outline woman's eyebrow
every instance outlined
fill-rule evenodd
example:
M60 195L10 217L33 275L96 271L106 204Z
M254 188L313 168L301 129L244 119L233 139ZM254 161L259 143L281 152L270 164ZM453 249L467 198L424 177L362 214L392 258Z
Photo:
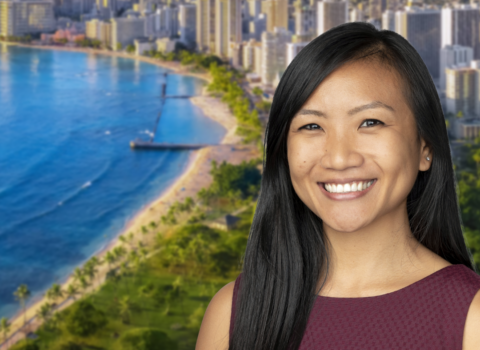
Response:
M394 108L380 101L373 101L373 102L360 106L358 106L354 108L347 112L349 116L368 109L380 108L384 108L389 110L395 112ZM325 113L322 112L317 110L305 109L301 109L294 117L301 115L314 115L320 117L326 117Z

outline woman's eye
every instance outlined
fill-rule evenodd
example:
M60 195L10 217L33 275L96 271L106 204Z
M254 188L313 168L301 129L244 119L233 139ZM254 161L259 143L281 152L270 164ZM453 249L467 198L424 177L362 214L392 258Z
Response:
M369 123L370 121L370 124L367 124L367 127L375 126L377 125L384 124L384 123L378 120L370 119L368 119L363 122L361 126L363 126L365 123ZM377 122L380 124L375 124ZM374 123L371 123L372 122Z
M299 129L315 130L318 130L320 127L316 124L308 124L304 126ZM312 126L316 126L316 128L312 128Z

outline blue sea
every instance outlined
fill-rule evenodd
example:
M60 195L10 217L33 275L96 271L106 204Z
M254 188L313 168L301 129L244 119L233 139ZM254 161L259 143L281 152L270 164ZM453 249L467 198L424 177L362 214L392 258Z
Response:
M158 112L163 110L154 141L177 143L219 143L227 131L222 126L207 117L187 99L166 99L162 109L160 97L162 81L167 80L166 95L198 95L206 83L196 78L174 74L169 70L136 60L103 55L36 49L0 44L0 318L12 316L21 309L13 294L20 284L26 284L32 293L31 302L53 284L63 282L74 269L107 245L142 208L156 198L185 171L191 151L149 151L131 150L129 142L137 138L149 140ZM163 72L169 72L165 79Z

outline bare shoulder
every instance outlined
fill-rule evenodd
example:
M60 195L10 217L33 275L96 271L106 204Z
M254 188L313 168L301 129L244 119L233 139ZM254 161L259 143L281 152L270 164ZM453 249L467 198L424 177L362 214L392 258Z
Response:
M212 299L205 313L198 336L195 350L223 350L228 349L229 343L229 332L231 312L234 284L234 280L221 288Z
M480 328L480 289L476 294L471 303L468 311L466 320L463 339L463 350L473 350L480 349L480 332L478 331Z

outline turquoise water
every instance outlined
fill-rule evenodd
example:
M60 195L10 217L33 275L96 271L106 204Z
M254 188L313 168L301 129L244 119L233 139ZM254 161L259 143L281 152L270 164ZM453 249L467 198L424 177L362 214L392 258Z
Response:
M12 294L21 283L27 284L33 296L41 294L55 282L62 282L74 268L88 259L121 232L123 227L146 204L158 197L185 169L191 151L132 151L128 142L137 138L148 140L161 106L160 95L165 69L146 63L130 59L73 52L45 50L3 45L0 49L0 317L11 317L20 307ZM155 141L178 143L219 143L226 131L223 127L205 116L187 99L166 99ZM166 95L199 95L205 82L192 77L168 74Z

